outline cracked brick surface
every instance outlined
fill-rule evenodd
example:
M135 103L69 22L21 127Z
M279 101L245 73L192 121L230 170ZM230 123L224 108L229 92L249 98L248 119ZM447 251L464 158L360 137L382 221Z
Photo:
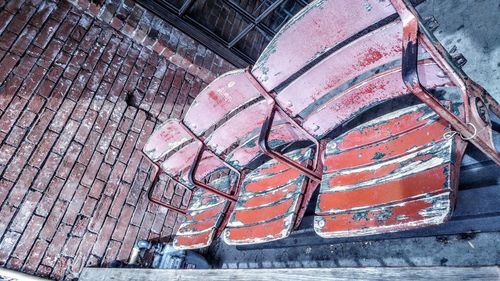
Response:
M133 40L116 27L126 28L111 19L111 25L65 1L0 1L0 266L55 279L76 279L84 266L103 266L115 259L126 260L136 239L160 239L168 242L183 217L148 202L146 191L151 183L152 168L141 154L141 149L154 128L170 117L181 117L198 92L205 86L207 77L214 77L228 69L208 51L195 59L209 69L218 70L198 77L191 70L150 48ZM161 180L154 195L178 205L186 204L183 199L185 191Z

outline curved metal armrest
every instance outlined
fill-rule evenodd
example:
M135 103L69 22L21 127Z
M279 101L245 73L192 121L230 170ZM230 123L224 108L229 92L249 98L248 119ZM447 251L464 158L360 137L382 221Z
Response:
M148 189L148 191L147 195L149 200L154 203L172 210L182 214L186 214L188 210L187 208L180 208L171 204L163 202L153 197L154 189L158 181L159 181L160 175L162 173L161 168L157 163L152 161L147 155L142 152L145 158L151 163L155 170L151 185ZM168 176L168 177L176 183L188 189L190 189L186 186L179 181L174 178L166 173L164 174ZM192 196L192 191L191 190L190 201Z
M486 109L492 110L497 116L500 112L500 108L497 102L482 88L465 75L462 70L455 66L450 58L450 56L443 47L432 35L425 27L420 20L417 12L408 0L390 0L403 21L403 47L402 70L403 80L408 89L422 101L435 111L438 115L450 123L454 129L458 131L463 138L471 142L495 162L500 165L500 153L497 152L492 140L491 124L486 114L481 113ZM464 95L465 114L466 120L462 120L447 109L421 84L419 78L417 70L418 50L418 42L420 38L431 55L455 84L460 87Z
M204 150L211 151L206 148L204 143L200 141L200 145L194 162L190 169L188 177L190 183L197 187L202 188L206 190L224 198L232 202L236 202L238 197L234 195L239 191L243 177L240 171L236 170L235 168L231 166L214 154L214 155L220 159L223 164L238 175L237 183L235 187L230 189L229 194L223 192L218 189L211 186L196 179L196 171L201 160Z
M280 108L278 108L273 100L268 99L270 107L269 114L266 118L261 129L258 142L261 149L265 154L272 158L282 162L286 164L292 168L297 170L303 173L313 180L317 182L321 181L321 175L318 171L320 167L319 162L320 144L315 138L311 136L304 130L291 118L284 112L280 112ZM276 151L272 150L268 143L269 136L271 131L276 111L292 125L299 129L303 133L316 145L315 154L312 165L312 170Z

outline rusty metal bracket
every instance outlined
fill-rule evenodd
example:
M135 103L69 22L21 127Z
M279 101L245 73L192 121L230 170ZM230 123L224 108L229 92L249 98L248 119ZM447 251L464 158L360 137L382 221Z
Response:
M403 47L402 70L403 80L409 91L415 95L444 119L448 121L458 133L477 147L495 162L500 165L500 154L497 152L493 142L491 124L484 109L488 109L499 117L500 115L500 105L480 86L471 80L455 63L453 59L429 30L425 27L416 10L408 0L390 0L403 21ZM443 106L420 82L417 70L418 50L419 39L420 39L433 58L450 78L461 90L464 96L465 120L459 118Z
M141 152L143 155L145 159L151 163L155 170L153 179L152 180L151 186L149 187L147 195L149 200L154 203L172 210L182 214L187 214L187 208L183 209L168 203L163 202L153 197L154 189L156 185L159 180L161 172L161 168L157 163L150 160L148 156L143 152ZM167 173L163 173L166 175L177 184L181 185L182 186L188 190L190 190L190 197L189 201L191 200L192 196L194 190L191 190L185 185L173 177L167 174Z
M196 179L196 171L201 160L204 151L207 150L209 151L203 142L200 142L200 145L196 155L195 160L190 169L188 176L190 183L196 186L204 189L228 200L232 202L237 202L237 196L234 196L235 191L239 189L239 185L241 176L240 172L229 165L224 161L221 162L238 175L238 180L234 191L232 186L228 194L221 191L211 186Z
M321 174L318 170L321 168L319 163L320 147L319 141L306 131L277 104L274 98L263 87L259 82L251 73L248 68L245 72L254 86L258 89L260 94L265 98L269 106L268 115L265 120L261 129L258 142L261 149L266 155L272 158L283 162L290 167L303 173L313 180L318 182L321 181ZM289 123L293 127L297 129L311 141L313 142L316 148L314 159L312 165L312 169L306 167L290 159L277 151L271 149L268 142L269 137L276 112Z

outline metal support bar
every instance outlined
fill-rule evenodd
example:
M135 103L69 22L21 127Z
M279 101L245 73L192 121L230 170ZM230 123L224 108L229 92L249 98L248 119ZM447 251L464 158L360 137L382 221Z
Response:
M200 146L198 150L196 155L195 160L190 169L188 177L190 182L194 185L207 190L211 192L232 202L235 202L238 198L232 194L232 190L233 188L231 187L229 194L227 194L215 188L196 179L196 178L195 174L202 157L203 153L206 149L206 146L202 143L204 142L200 142ZM240 176L240 172L236 171L238 174L238 183ZM226 164L224 161L222 163ZM235 188L238 189L238 186Z
M155 169L154 176L150 187L149 187L147 195L149 200L154 203L172 210L182 214L186 214L187 212L187 208L185 209L180 208L171 204L166 203L153 197L154 188L159 180L159 179L161 172L161 167L155 162L149 159L149 157L142 152L143 155L145 159L150 162ZM168 177L176 183L184 187L189 190L186 185L182 184L182 183L166 173L164 174L168 176ZM193 191L191 191L190 199L191 201Z
M321 179L321 173L318 171L322 168L319 161L320 149L320 145L319 141L306 131L277 104L274 98L265 90L257 79L252 75L250 70L248 68L245 72L253 85L257 88L260 94L268 101L269 107L269 113L265 120L260 132L259 139L259 145L262 151L267 155L272 158L283 162L292 168L300 171L315 181L319 182ZM268 140L276 111L283 118L308 138L316 146L314 159L312 165L312 170L271 149L268 143Z
M237 169L225 161L225 158L220 156L214 152L208 147L204 143L204 139L194 134L184 122L180 120L180 123L183 127L190 135L192 138L197 140L200 144L195 160L190 169L188 177L190 182L194 185L212 192L234 203L238 197L233 195L238 194L240 187L240 183L242 179L242 173ZM198 165L201 160L202 155L204 151L208 151L221 161L224 165L238 175L237 185L235 187L231 187L229 195L216 189L196 179L196 172Z
M419 28L424 31L426 30L419 19L416 11L411 4L406 0L390 0L403 21L403 48L402 71L403 81L411 92L435 111L440 116L451 124L463 137L471 142L495 162L500 165L500 155L496 150L492 140L491 124L485 115L481 113L481 104L492 110L496 114L500 111L500 107L488 93L478 85L471 80L457 67L453 63L449 55L439 42L432 37L427 36L430 32L419 35ZM459 118L443 106L420 82L417 70L418 50L418 42L419 38L421 39L431 55L443 69L456 85L460 87L464 95L465 116L466 118L465 122Z
M179 17L180 16L183 16L192 5L193 4L195 0L186 0L182 5L178 12Z

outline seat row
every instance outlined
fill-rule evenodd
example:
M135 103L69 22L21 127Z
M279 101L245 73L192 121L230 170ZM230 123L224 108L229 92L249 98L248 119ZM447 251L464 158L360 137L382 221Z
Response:
M169 119L152 134L142 151L158 167L157 177L161 172L191 191L191 198L186 209L164 204L154 199L152 186L149 193L151 200L186 215L174 238L174 247L186 249L206 247L219 235L230 245L261 243L285 238L298 226L315 191L319 187L315 208L314 230L322 237L346 237L393 232L442 223L448 218L453 208L461 159L467 143L462 138L475 138L462 131L457 135L452 129L469 119L469 89L462 86L467 76L458 70L449 71L450 65L456 67L443 50L437 50L431 33L420 24L418 36L429 40L411 47L407 39L412 16L421 23L412 6L405 0L317 0L308 5L281 29L252 68L229 72L216 79L198 94L182 120ZM426 91L417 93L409 84L410 75ZM383 105L395 100L394 107L384 109ZM423 103L409 102L416 95Z

